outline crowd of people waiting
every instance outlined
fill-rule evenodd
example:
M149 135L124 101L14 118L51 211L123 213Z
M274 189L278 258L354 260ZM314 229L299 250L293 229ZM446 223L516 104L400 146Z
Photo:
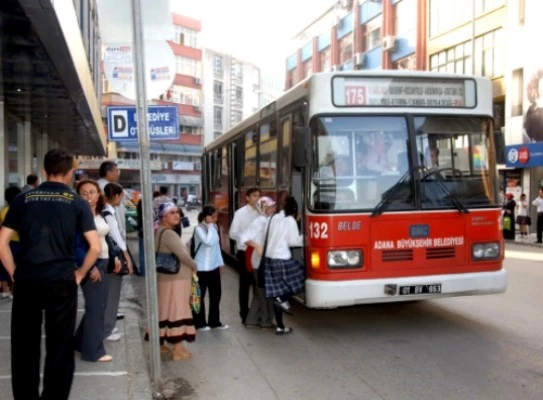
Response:
M75 164L74 156L60 149L52 149L45 155L43 164L47 179L39 185L37 175L30 175L24 188L10 187L5 190L5 207L0 212L0 278L3 298L13 299L11 331L12 385L14 400L36 398L62 400L69 397L75 366L74 351L80 353L81 360L92 362L110 362L113 358L107 351L104 342L121 340L122 335L116 327L116 320L124 318L118 312L123 276L134 273L145 276L143 236L142 200L138 203L140 250L140 262L136 265L127 246L123 187L118 182L120 173L115 162L106 161L99 167L100 180L81 180L72 188ZM181 228L188 220L167 192L167 188L161 188L152 198L156 253L169 255L176 260L177 270L173 273L158 273L157 286L161 355L176 360L187 360L193 356L183 343L195 341L196 331L225 330L229 328L220 318L221 276L224 265L221 249L221 236L217 225L218 211L213 205L203 206L189 246L181 241ZM279 212L276 202L268 197L262 197L258 187L246 191L247 204L235 212L229 235L236 243L239 274L239 301L241 322L248 328L274 328L278 335L292 333L292 328L284 325L282 313L292 314L291 296L302 291L304 283L304 272L301 264L292 257L290 247L303 245L297 222L297 205L294 197L286 197ZM42 312L45 318L46 352L42 390L40 395L40 359ZM189 301L194 282L198 283L200 291L200 309L194 308ZM78 287L85 300L84 314L76 328ZM249 307L250 288L253 287L252 301ZM209 297L206 312L205 297Z

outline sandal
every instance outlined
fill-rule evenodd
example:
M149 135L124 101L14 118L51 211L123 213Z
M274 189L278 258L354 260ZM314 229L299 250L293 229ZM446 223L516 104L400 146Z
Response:
M176 361L185 360L192 358L192 353L185 351L180 352L172 351L172 360Z
M99 362L111 362L112 360L112 356L110 355L105 355L101 357L96 361Z

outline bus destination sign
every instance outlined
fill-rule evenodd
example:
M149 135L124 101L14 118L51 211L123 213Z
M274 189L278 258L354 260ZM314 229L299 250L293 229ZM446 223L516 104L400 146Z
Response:
M336 106L359 107L410 107L433 108L471 108L475 106L475 81L465 79L419 78L358 77L335 77L333 83L333 101Z

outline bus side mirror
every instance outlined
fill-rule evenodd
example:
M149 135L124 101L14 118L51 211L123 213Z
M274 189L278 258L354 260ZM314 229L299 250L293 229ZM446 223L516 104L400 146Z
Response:
M294 129L293 144L293 161L295 166L299 168L304 167L309 167L311 163L311 154L310 127L297 127Z

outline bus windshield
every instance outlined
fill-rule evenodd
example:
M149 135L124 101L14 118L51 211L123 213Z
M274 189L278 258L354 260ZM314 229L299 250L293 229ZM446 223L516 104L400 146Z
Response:
M443 209L463 207L484 207L497 205L494 185L495 173L494 146L491 135L492 125L490 118L463 116L448 117L434 116L326 116L313 119L310 125L314 136L310 201L310 208L316 211L372 210L386 199L387 210ZM409 126L414 126L414 132L410 131Z

